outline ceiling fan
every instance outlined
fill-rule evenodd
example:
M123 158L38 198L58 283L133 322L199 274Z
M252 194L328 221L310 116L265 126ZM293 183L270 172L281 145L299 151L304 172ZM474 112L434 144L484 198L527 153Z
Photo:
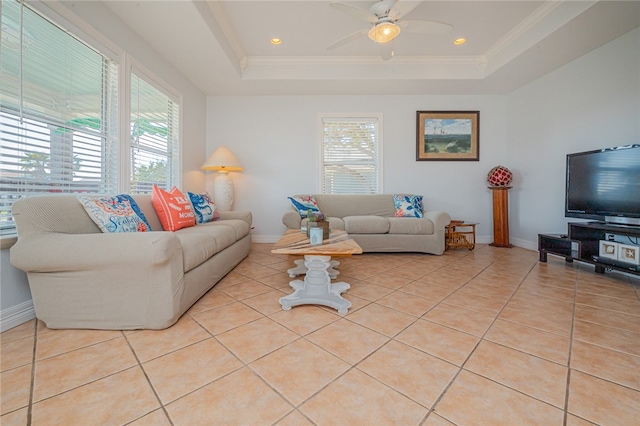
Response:
M419 34L446 34L452 30L454 26L444 23L429 21L407 20L399 20L418 6L421 2L413 1L381 0L372 5L368 10L357 7L347 3L339 2L330 3L331 7L356 17L372 25L369 27L347 36L328 46L327 50L332 50L358 39L366 35L373 41L380 45L382 59L387 60L393 58L393 40L400 34L401 30Z

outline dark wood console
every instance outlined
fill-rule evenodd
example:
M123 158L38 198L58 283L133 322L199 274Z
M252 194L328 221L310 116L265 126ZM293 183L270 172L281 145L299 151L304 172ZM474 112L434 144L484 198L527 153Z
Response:
M606 240L609 235L635 238L635 243L629 242L628 244L637 245L640 238L640 227L635 226L616 225L599 222L585 222L583 223L568 223L568 234L538 234L538 243L539 257L541 262L547 262L547 254L551 254L564 257L567 262L575 260L595 265L595 272L603 274L606 269L617 270L640 275L640 266L603 259L599 258L599 240Z

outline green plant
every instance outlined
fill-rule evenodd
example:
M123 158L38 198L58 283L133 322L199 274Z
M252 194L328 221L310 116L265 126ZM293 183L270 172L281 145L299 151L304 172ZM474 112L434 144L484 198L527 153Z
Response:
M325 221L325 219L324 214L318 211L319 212L313 212L312 210L308 210L307 213L307 218L309 222L321 222Z

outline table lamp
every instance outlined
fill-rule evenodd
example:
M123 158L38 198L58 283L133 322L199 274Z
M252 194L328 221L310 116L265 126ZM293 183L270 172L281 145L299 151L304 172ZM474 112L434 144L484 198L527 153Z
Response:
M244 169L229 149L225 146L220 146L213 152L201 167L203 170L214 170L218 171L218 175L214 181L213 196L216 208L221 211L230 211L233 201L233 190L234 192L233 182L229 176L229 172L239 172Z

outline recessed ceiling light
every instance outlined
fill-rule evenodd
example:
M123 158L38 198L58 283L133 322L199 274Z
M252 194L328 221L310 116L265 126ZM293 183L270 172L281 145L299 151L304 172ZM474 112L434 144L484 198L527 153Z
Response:
M270 42L275 45L278 45L282 43L282 40L279 38L271 38Z
M460 45L465 43L466 42L466 38L457 38L459 39L455 39L454 42L455 45Z

